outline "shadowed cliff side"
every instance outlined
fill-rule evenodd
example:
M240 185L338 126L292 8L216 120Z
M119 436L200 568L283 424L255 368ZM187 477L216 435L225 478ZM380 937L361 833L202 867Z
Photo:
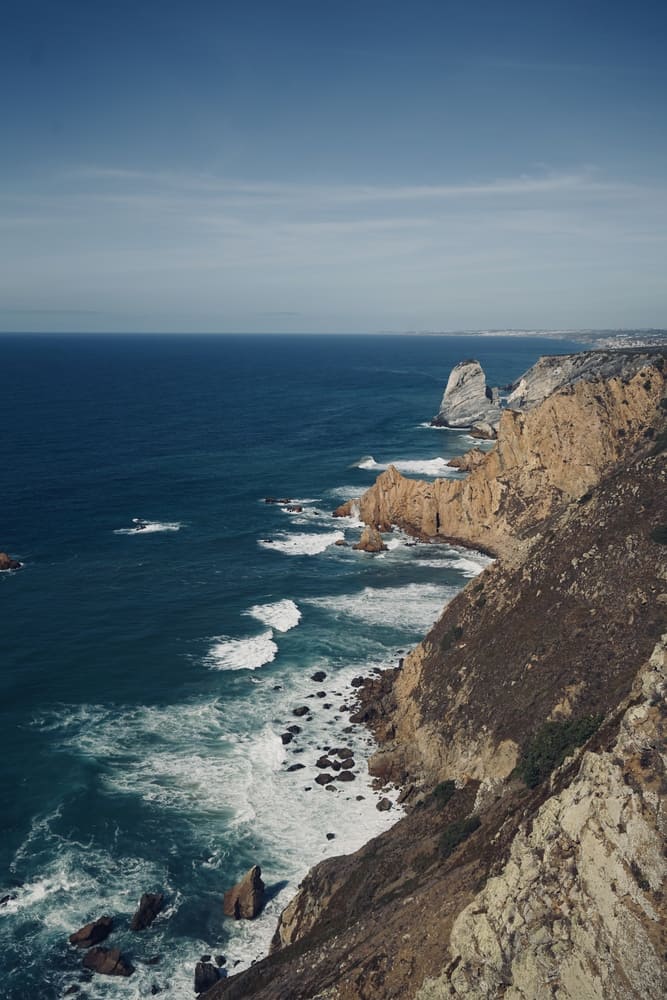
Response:
M382 748L371 764L377 774L402 784L409 814L354 855L330 859L311 870L280 919L271 956L210 990L207 1000L438 1000L451 996L573 1000L657 1000L664 995L665 914L663 901L667 718L664 640L667 599L667 472L663 373L658 359L647 371L603 383L582 381L525 415L504 414L513 429L520 417L523 429L492 455L505 489L500 491L501 545L511 555L490 566L450 603L424 640L406 657L403 666L366 683L356 718L373 727ZM512 523L509 468L523 491L530 489L527 461L539 486L534 514L520 504ZM583 460L566 450L576 444L583 448ZM565 431L554 418L569 414Z

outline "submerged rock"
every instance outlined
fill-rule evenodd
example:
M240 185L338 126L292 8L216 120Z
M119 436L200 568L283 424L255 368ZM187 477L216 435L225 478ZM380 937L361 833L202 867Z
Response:
M119 949L109 949L98 947L92 947L83 958L83 967L99 974L111 976L128 977L134 973L134 967L121 954Z
M488 387L484 373L478 360L467 360L456 365L451 371L438 413L432 420L433 425L457 428L466 428L476 423L485 422L491 425L497 425L500 415L500 408L497 391Z
M132 931L139 931L144 929L151 925L164 906L165 898L163 893L143 893L139 905L139 906L132 919L130 926Z
M107 938L113 929L113 919L109 916L103 916L96 920L90 922L69 936L69 943L81 948L89 948L99 943Z
M223 909L225 915L238 919L254 919L261 910L264 902L265 885L261 878L261 867L255 864L246 874L242 880L224 894Z

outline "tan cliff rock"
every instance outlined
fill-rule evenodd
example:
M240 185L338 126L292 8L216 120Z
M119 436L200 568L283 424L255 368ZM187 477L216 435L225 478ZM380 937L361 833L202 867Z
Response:
M442 1000L451 996L475 998L503 996L507 1000L661 1000L667 993L667 966L664 959L667 940L667 907L663 894L667 870L664 848L667 831L664 784L667 773L667 634L658 645L636 684L633 701L621 720L619 736L607 752L585 752L573 782L545 802L533 819L516 833L506 865L458 916L451 930L447 967L440 977L426 982L416 994L417 1000Z
M515 553L518 541L562 504L582 496L597 483L608 469L632 451L646 434L654 433L660 418L660 402L667 392L659 355L628 379L619 375L604 382L591 375L559 390L527 413L507 409L501 415L497 444L464 480L439 480L428 482L404 478L393 466L386 470L357 503L362 521L386 531L394 524L416 535L458 541L509 558ZM344 504L336 513L351 513Z

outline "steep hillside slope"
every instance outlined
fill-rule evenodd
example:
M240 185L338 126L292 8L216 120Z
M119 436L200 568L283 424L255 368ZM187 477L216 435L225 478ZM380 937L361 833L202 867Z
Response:
M502 557L450 603L431 631L397 668L369 681L362 690L356 721L372 726L382 746L371 767L382 779L401 783L409 814L354 855L328 860L311 871L281 918L270 957L208 991L209 1000L391 1000L438 1000L450 996L593 1000L657 1000L666 994L664 898L667 769L664 636L667 605L667 476L664 381L658 358L647 370L603 382L582 380L524 415L503 414L511 430L489 459L495 463ZM423 506L409 509L405 525L422 533L427 525ZM391 513L376 485L365 514ZM545 500L528 505L531 474L533 496ZM436 484L414 484L433 491Z

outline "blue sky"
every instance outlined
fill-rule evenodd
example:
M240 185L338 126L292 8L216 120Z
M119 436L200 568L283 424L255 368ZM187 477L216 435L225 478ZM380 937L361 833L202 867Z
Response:
M0 255L0 330L95 331L353 331L667 326L667 64L667 4L655 2L515 2L401 2L191 1L5 0L0 45Z

